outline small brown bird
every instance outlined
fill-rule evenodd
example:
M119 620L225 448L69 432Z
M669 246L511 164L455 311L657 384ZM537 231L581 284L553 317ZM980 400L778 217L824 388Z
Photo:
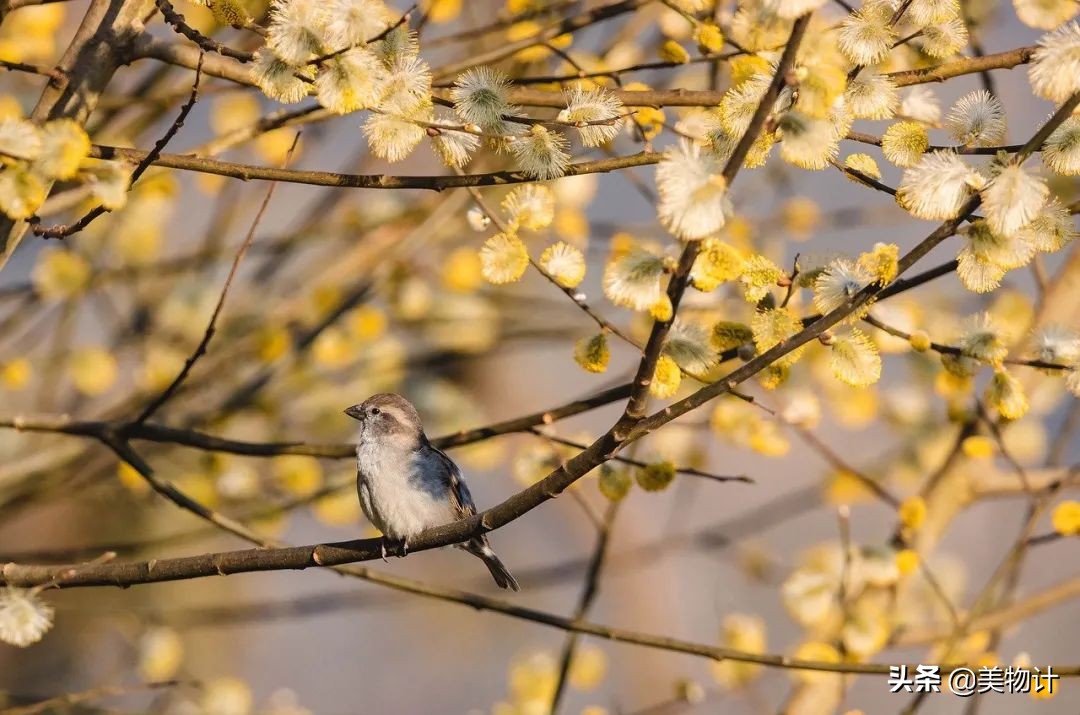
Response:
M427 528L447 524L475 514L476 508L458 467L447 455L432 445L425 434L418 413L411 403L398 394L380 393L346 409L344 413L360 422L357 443L357 488L363 512L387 539L401 542L406 552L409 539ZM457 546L482 559L500 588L518 591L520 586L492 550L485 534Z

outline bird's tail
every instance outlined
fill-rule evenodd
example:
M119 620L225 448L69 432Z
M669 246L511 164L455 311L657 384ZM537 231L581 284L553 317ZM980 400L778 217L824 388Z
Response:
M501 588L516 592L520 591L519 584L510 572L496 555L485 537L481 537L462 545L465 550L483 560L497 585Z

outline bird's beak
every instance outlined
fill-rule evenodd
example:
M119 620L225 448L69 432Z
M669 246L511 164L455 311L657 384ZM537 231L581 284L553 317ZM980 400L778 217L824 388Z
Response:
M348 415L350 417L359 421L363 419L363 413L360 405L353 405L344 410L344 414Z

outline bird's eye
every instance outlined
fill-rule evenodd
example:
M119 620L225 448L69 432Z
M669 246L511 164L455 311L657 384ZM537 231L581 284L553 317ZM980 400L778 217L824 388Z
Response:
M372 408L369 412L373 415L377 415L381 412L379 408Z

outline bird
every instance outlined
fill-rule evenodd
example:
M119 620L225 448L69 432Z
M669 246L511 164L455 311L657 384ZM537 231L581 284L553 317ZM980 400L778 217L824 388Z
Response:
M460 470L453 460L431 443L425 433L417 410L407 399L395 393L379 393L345 409L345 414L359 422L356 451L358 495L363 512L383 536L383 556L385 560L387 539L398 543L402 554L407 554L409 539L428 528L443 525L474 515L477 510ZM519 591L519 584L493 551L486 535L478 535L456 546L481 559L500 588Z

